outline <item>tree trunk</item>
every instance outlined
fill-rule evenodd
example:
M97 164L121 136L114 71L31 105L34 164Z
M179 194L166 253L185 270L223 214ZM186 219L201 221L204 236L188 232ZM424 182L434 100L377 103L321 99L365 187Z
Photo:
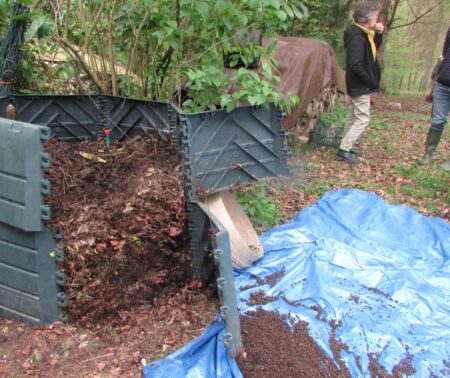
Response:
M420 83L419 90L420 92L424 92L425 91L424 86L425 88L425 76L422 76Z
M416 71L414 75L413 84L413 89L415 90L419 89L417 87L417 85L418 71Z

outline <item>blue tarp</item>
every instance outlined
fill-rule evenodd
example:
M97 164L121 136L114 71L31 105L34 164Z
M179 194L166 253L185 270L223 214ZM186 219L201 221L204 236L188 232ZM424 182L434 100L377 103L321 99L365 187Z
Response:
M378 362L389 371L407 356L411 356L416 377L450 377L450 225L438 218L425 217L409 207L390 205L376 195L358 190L342 190L327 193L316 204L303 210L290 222L264 233L260 238L266 255L246 270L234 272L239 307L242 314L257 308L249 306L248 300L253 292L264 290L267 296L275 296L279 299L259 307L308 322L310 334L329 357L333 358L329 343L332 322L341 324L336 331L336 339L348 346L348 352L341 352L341 357L346 363L353 377L371 377L368 368L370 354L378 355ZM238 377L242 376L234 361L228 359L222 344L223 325L214 322L200 338L168 357L146 366L143 373L147 377ZM247 289L261 279L281 270L285 271L273 287L268 284ZM316 315L319 307L322 316Z

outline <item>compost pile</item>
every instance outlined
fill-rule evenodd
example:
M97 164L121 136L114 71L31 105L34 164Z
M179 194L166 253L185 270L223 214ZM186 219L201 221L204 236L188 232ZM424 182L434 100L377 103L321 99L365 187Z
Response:
M191 279L192 272L187 231L181 160L167 145L151 136L147 136L112 144L109 150L104 151L101 142L68 143L52 140L45 147L52 157L52 166L45 174L52 184L52 192L45 200L52 210L51 229L64 232L59 244L64 249L66 256L61 268L67 275L65 291L70 303L64 312L71 321L99 323L119 318L121 311L143 306L151 307L157 298L165 293L174 292Z
M313 339L309 336L307 323L297 322L291 330L286 317L276 313L258 309L241 317L242 336L246 353L238 358L238 362L243 375L248 378L255 377L261 378L282 377L351 377L350 373L343 362L339 357L339 346L335 343L336 359L338 366L322 352Z

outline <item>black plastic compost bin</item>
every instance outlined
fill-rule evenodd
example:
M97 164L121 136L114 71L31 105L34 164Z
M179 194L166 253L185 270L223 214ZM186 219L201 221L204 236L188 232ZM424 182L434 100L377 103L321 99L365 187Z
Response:
M201 203L202 196L248 182L271 179L288 174L285 135L281 123L283 115L274 107L240 107L229 113L222 111L186 114L172 104L100 95L48 96L11 95L0 99L0 316L38 324L61 320L60 309L68 304L61 288L64 284L64 274L57 271L56 262L64 260L64 252L56 247L58 237L44 223L51 218L51 209L46 206L45 197L51 190L51 183L45 179L43 170L51 164L49 155L44 151L43 142L51 138L72 142L98 138L103 135L104 127L111 130L110 139L121 140L138 135L154 133L181 149L184 169L184 176L194 273L204 277L213 270L207 257L212 255L217 269L217 285L221 302L220 313L224 319L227 331L225 342L232 357L236 356L242 347L230 247L227 230ZM6 108L11 99L16 108L16 120L6 119Z

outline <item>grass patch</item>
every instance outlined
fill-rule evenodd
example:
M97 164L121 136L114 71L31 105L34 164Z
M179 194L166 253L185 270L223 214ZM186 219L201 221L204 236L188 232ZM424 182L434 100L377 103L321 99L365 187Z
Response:
M300 152L305 154L313 152L320 148L320 147L312 143L307 143L309 144L302 144L299 150Z
M403 120L417 122L429 122L430 120L430 115L426 114L410 112L392 112L387 114L387 118L391 121L398 121Z
M411 96L416 96L425 97L427 93L428 92L423 92L416 90L410 90L402 89L404 90L390 88L386 90L386 93L397 96L406 96L404 97Z
M320 170L321 166L321 164L317 162L306 162L305 165L305 169L309 171L316 171Z
M432 166L427 169L415 166L411 166L395 165L395 171L400 175L413 181L413 184L403 185L401 189L402 193L411 197L432 198L437 198L444 196L447 203L450 203L450 194L448 190L449 185L450 173L443 170L437 167Z
M391 125L388 118L384 118L372 117L371 122L371 128L375 130L387 130L391 128Z
M297 188L299 191L303 191L306 192L311 195L319 197L322 197L325 192L326 194L326 192L334 189L331 183L330 183L326 181L314 181L316 182L306 183L302 183L298 184Z
M409 206L428 216L440 216L444 210L450 206L450 173L433 164L426 168L417 165L417 160L421 157L429 120L429 115L421 113L423 101L421 97L402 97L396 98L380 96L372 112L371 127L361 138L360 147L365 151L360 165L352 166L335 160L336 147L319 147L313 144L296 145L297 152L288 159L295 170L293 177L287 182L271 181L265 184L257 183L239 190L237 197L256 229L262 230L290 219L303 208L312 205L327 192L344 188L348 189L355 188L378 194L390 203ZM445 152L448 148L448 138L450 131L446 127L437 155L437 160L441 161L448 158ZM388 108L389 102L399 102L408 104L408 112Z

